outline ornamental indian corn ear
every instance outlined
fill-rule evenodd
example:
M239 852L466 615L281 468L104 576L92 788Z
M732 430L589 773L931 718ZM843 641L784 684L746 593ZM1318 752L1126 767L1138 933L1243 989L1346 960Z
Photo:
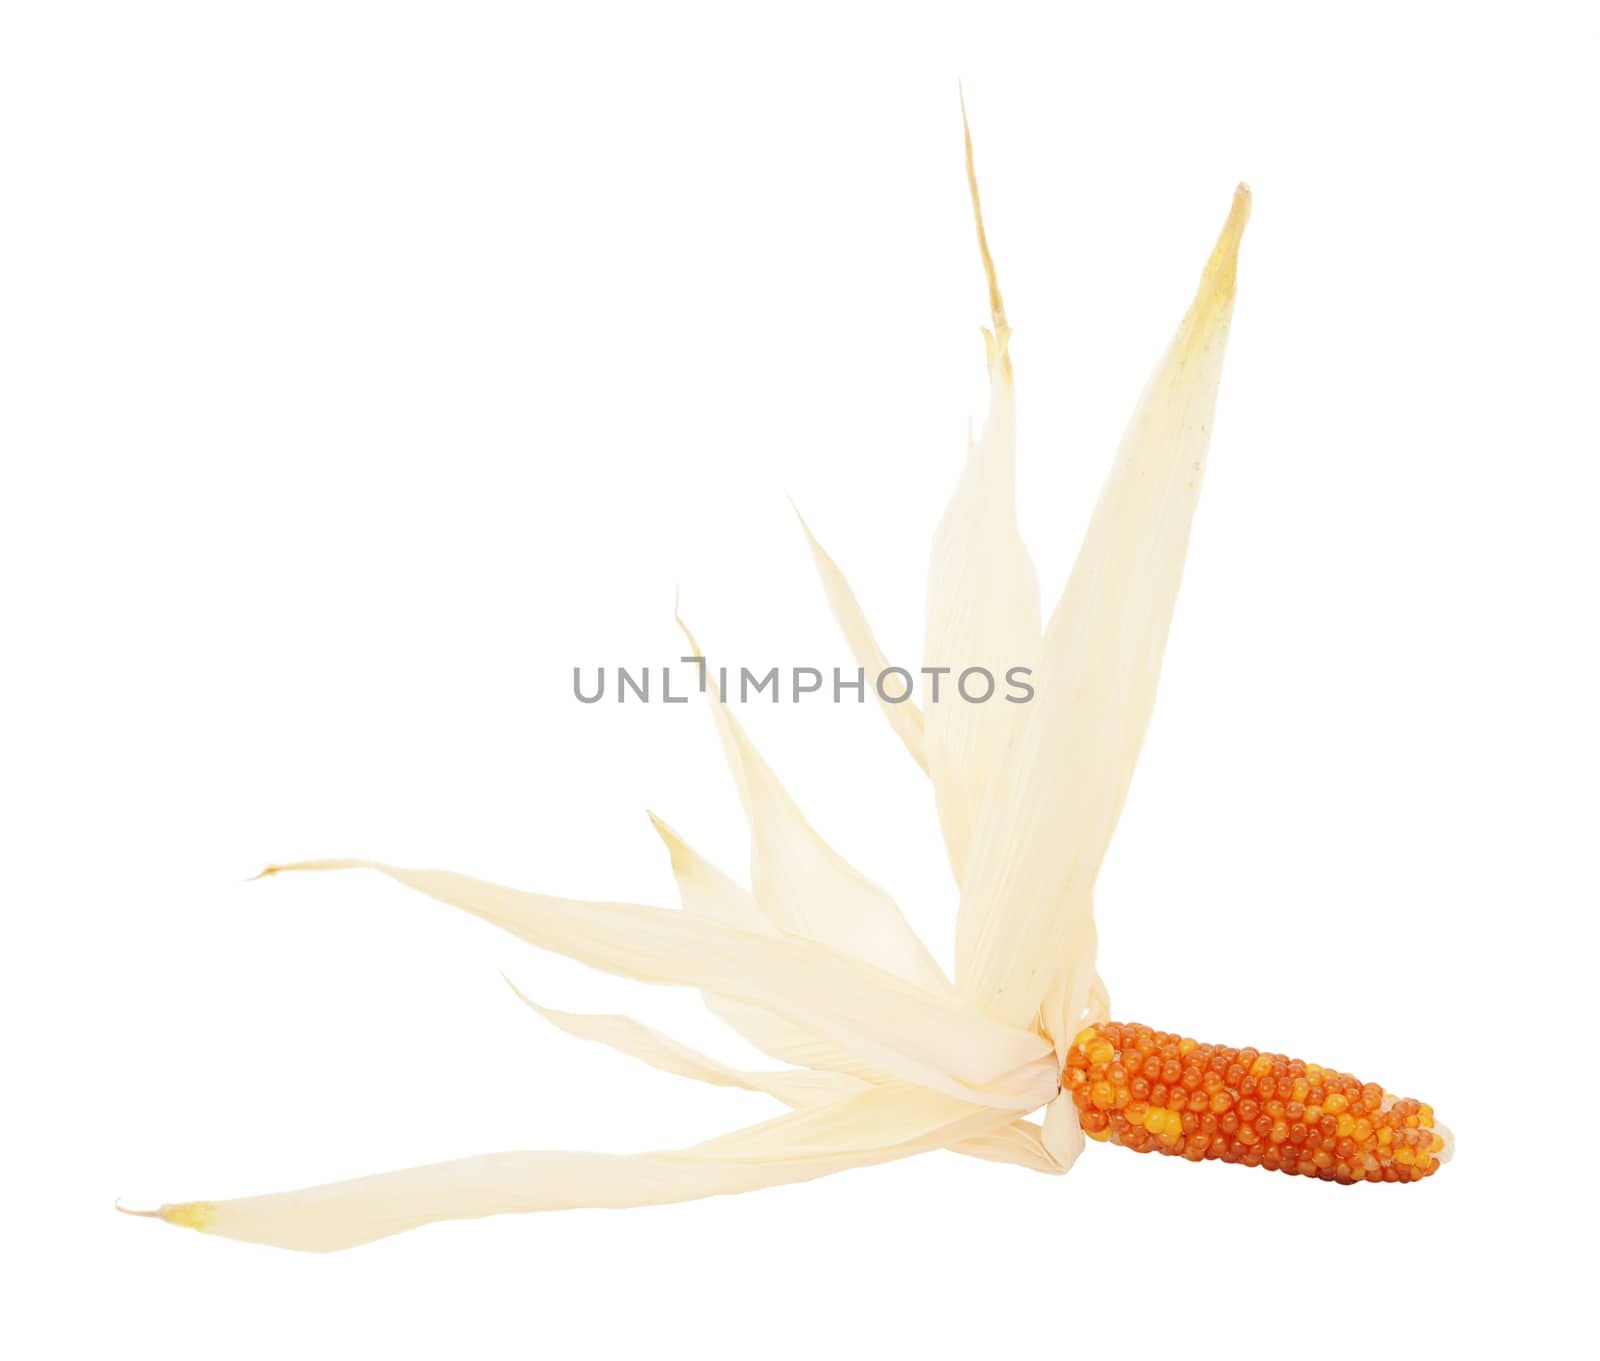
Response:
M1136 1024L1103 1023L1082 1030L1069 1050L1064 1078L1087 1137L1144 1152L1156 1152L1197 1161L1213 1159L1347 1184L1363 1181L1412 1182L1430 1175L1450 1156L1450 1136L1425 1103L1394 1097L1376 1084L1280 1054L1206 1044Z
M689 1148L621 1156L574 1152L500 1152L271 1195L176 1203L143 1213L218 1236L319 1252L347 1247L440 1220L542 1210L658 1204L792 1183L940 1149L1054 1174L1068 1170L1089 1138L1143 1151L1260 1166L1341 1182L1423 1180L1445 1159L1450 1141L1427 1107L1296 1059L1205 1044L1109 1020L1109 996L1096 968L1094 882L1120 815L1150 716L1208 450L1250 197L1240 185L1191 305L1129 423L1066 588L1042 632L1037 577L1016 525L1014 372L1005 310L982 219L969 133L966 164L989 299L989 410L935 536L927 589L926 665L950 676L970 667L1034 667L1031 704L883 704L892 729L925 771L961 899L952 982L887 893L839 856L806 818L713 687L708 694L715 726L750 827L748 891L652 814L669 854L681 910L533 894L442 871L337 858L273 866L265 874L368 868L536 945L639 982L693 988L736 1033L786 1067L752 1072L717 1061L625 1016L573 1013L521 999L554 1027L680 1077L774 1097L788 1113ZM827 598L860 665L877 675L889 665L841 568L805 527Z

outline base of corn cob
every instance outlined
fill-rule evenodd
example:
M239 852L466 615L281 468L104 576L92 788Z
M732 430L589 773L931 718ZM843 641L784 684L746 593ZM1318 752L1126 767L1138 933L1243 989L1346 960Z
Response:
M1394 1096L1351 1075L1254 1049L1205 1044L1137 1024L1106 1022L1081 1031L1069 1051L1063 1078L1087 1137L1144 1152L1157 1152L1194 1161L1216 1160L1342 1183L1421 1181L1451 1156L1451 1138L1427 1104Z

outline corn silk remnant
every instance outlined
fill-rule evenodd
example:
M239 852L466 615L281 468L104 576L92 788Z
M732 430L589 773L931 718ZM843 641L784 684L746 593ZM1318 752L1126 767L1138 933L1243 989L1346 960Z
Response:
M890 727L926 773L960 899L952 980L888 895L823 841L711 686L711 715L751 829L747 890L652 814L676 881L680 909L542 896L447 872L340 858L272 866L264 874L367 868L546 949L631 980L696 989L717 1018L784 1067L753 1072L726 1065L625 1016L560 1012L523 998L536 1014L574 1037L611 1047L668 1074L775 1097L789 1112L692 1147L627 1156L565 1151L499 1152L276 1194L172 1204L141 1213L213 1235L301 1250L340 1250L437 1221L532 1211L661 1204L809 1180L939 1149L1058 1175L1073 1167L1088 1135L1132 1148L1271 1167L1339 1181L1418 1180L1434 1170L1450 1147L1428 1108L1295 1060L1207 1046L1109 1020L1109 995L1097 972L1093 887L1126 797L1150 717L1208 451L1251 194L1240 185L1192 301L1129 422L1062 596L1043 622L1037 576L1016 524L1014 377L1006 312L984 229L968 132L966 163L993 325L985 331L990 406L934 537L926 594L926 667L1032 668L1036 697L1030 704L884 704ZM828 601L858 664L880 674L889 662L840 566L802 525Z

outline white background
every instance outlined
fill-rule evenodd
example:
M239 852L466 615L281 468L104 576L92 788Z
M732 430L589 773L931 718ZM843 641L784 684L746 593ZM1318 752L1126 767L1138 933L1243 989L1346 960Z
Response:
M1596 312L1593 19L1564 8L1063 7L1003 21L754 6L718 15L459 5L11 5L0 38L4 835L5 1335L11 1355L907 1355L1203 1355L1552 1341L1587 1304L1569 1224L1593 1224L1592 918L1595 889ZM1103 968L1118 1016L1305 1055L1432 1101L1460 1139L1456 1161L1420 1188L1345 1188L1091 1148L1062 1181L942 1154L740 1199L439 1226L331 1258L254 1249L113 1215L114 1196L140 1203L251 1193L505 1147L672 1147L769 1114L759 1098L681 1084L548 1029L501 986L498 969L557 1007L629 1010L740 1059L690 998L591 974L372 878L242 883L268 860L341 853L452 867L555 893L672 902L650 806L735 873L747 854L737 803L701 707L577 705L570 668L674 660L673 590L710 653L750 666L847 665L785 497L791 494L848 573L892 658L917 661L927 545L981 403L984 302L961 171L957 76L964 78L1020 380L1022 520L1052 602L1131 403L1182 311L1238 178L1256 190L1212 458L1153 728L1099 891ZM749 712L751 732L826 837L889 889L948 961L955 903L925 783L871 707L810 703Z

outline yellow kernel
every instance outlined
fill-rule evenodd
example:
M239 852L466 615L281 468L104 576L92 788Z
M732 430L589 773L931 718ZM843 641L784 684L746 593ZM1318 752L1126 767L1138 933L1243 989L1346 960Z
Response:
M1112 1046L1102 1040L1090 1045L1087 1051L1087 1055L1091 1063L1104 1064L1109 1064L1114 1060L1116 1051Z
M1097 1033L1094 1027L1088 1027L1078 1033L1073 1042L1076 1045L1086 1045L1095 1038Z
M1416 1155L1414 1150L1409 1147L1400 1147L1395 1154L1395 1160L1402 1165L1409 1166L1413 1165L1416 1160Z
M1161 1108L1152 1107L1148 1112L1143 1123L1146 1130L1152 1134L1160 1135L1166 1127L1166 1118L1170 1113Z
M1299 1078L1294 1081L1291 1094L1291 1099L1296 1102L1304 1103L1310 1089L1310 1083L1304 1078Z
M1257 1058L1251 1066L1250 1071L1251 1075L1258 1078L1268 1075L1272 1068L1272 1061L1270 1056L1263 1054Z
M1345 1111L1348 1106L1348 1100L1343 1094L1335 1092L1327 1095L1323 1103L1323 1108L1327 1113L1337 1115Z
M1348 1138L1354 1135L1357 1123L1354 1117L1347 1112L1338 1116L1337 1138Z
M1088 1138L1103 1142L1108 1141L1111 1133L1109 1125L1106 1128L1098 1130L1090 1130L1086 1129L1084 1132Z
M1114 1090L1109 1082L1101 1081L1092 1084L1090 1090L1090 1100L1097 1107L1103 1110L1111 1108L1114 1103L1115 1097Z
M1434 1134L1429 1151L1432 1153L1438 1153L1442 1151L1445 1145L1445 1141L1442 1135Z
M1179 1046L1179 1052L1180 1056L1186 1056L1197 1047L1197 1042L1191 1039L1181 1039Z
M1386 1126L1379 1129L1377 1133L1377 1137L1379 1145L1386 1148L1393 1143L1393 1130Z
M1421 1126L1431 1127L1435 1122L1434 1112L1430 1105L1420 1104L1417 1113L1417 1117Z
M1176 1137L1182 1133L1182 1116L1180 1112L1168 1109L1165 1113L1165 1128L1164 1133L1168 1136Z

